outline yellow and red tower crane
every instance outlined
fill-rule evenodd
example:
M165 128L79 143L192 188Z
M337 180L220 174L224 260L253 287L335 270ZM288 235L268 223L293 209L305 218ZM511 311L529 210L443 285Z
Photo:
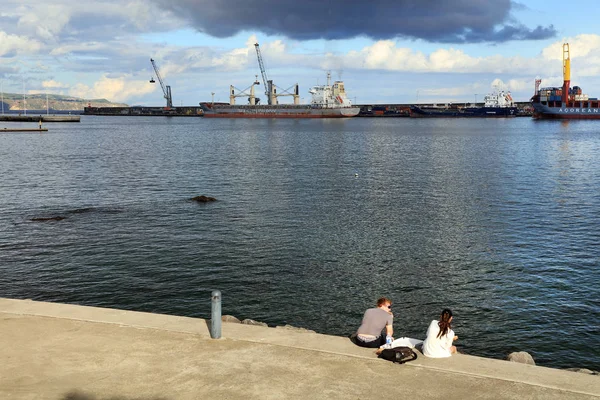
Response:
M567 107L569 102L570 76L570 61L569 44L564 42L563 47L563 80L562 99L562 103Z

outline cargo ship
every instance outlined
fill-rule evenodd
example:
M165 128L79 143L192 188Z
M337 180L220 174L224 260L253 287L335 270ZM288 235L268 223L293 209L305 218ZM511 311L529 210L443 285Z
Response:
M516 117L519 111L515 105L510 92L499 91L497 90L484 97L484 105L481 107L461 107L454 105L447 107L421 107L414 105L410 107L410 117L422 118L441 117L456 117L493 118Z
M311 103L304 105L299 104L299 93L297 84L292 95L294 99L294 104L277 104L277 95L273 86L269 81L268 95L270 104L266 105L259 104L259 99L254 96L254 85L259 85L257 80L250 88L250 93L236 94L234 86L230 86L230 104L218 104L210 102L200 103L205 118L336 118L353 117L359 114L360 108L353 105L347 96L343 81L336 81L330 85L330 73L327 73L327 84L312 87L309 92L312 96ZM235 105L236 97L248 97L248 105Z
M533 117L537 119L600 119L600 103L598 98L591 98L582 93L582 89L578 86L570 87L570 60L569 43L563 43L563 87L550 87L540 88L541 83L541 79L536 79L535 84L535 93L531 100L534 110Z

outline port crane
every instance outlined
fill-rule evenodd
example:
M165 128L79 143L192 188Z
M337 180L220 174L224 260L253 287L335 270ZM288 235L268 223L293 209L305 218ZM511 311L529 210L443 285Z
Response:
M282 94L277 94L276 85L273 84L273 81L268 79L264 65L263 59L261 53L259 43L254 43L257 55L259 66L261 73L265 90L265 94L267 97L269 105L274 105L278 104L277 96L293 96L294 100L294 104L299 104L299 94L298 83L289 88L284 90Z
M568 106L569 100L570 100L569 96L570 82L570 59L569 44L564 42L563 47L563 79L562 98L562 102Z
M249 87L243 90L237 88L232 85L230 87L230 104L233 105L235 104L235 98L240 97L248 97L248 105L255 105L259 103L260 99L255 96L254 86L261 85L256 76L255 82ZM237 95L236 93L237 90Z
M164 97L166 100L166 109L171 109L172 107L172 101L171 88L169 85L165 85L159 72L159 70L154 60L151 58L150 60L156 75L157 79L158 79L160 84L163 91ZM151 77L150 81L148 82L152 83L155 83L155 80Z
M272 103L272 97L271 93L272 84L272 80L268 80L261 53L259 43L254 44L256 50L259 66L261 72L266 97L267 95L268 103L270 106Z

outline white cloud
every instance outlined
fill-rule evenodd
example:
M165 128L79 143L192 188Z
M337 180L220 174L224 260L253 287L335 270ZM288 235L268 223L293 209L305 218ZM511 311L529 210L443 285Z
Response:
M459 96L470 95L474 92L472 84L460 87L451 87L431 89L425 89L419 90L420 95L451 98L449 96Z
M73 9L65 5L55 4L50 5L46 4L40 4L33 7L24 7L20 8L25 12L20 17L18 23L18 27L28 32L34 32L41 40L56 40L58 35L69 21Z
M572 83L586 77L596 77L600 75L600 35L592 34L581 34L573 37L563 38L563 40L555 42L543 49L541 53L543 58L551 65L549 77L544 79L543 86L558 86L562 85L562 75L558 76L558 74L562 74L563 44L568 42L569 46L569 54L571 61L571 79Z
M42 87L49 89L58 89L69 88L70 86L69 84L58 82L54 80L48 80L42 82Z
M18 54L29 53L35 53L41 48L41 44L37 41L31 39L27 37L15 35L10 34L0 31L0 56L4 56L8 54L14 53Z
M132 80L129 76L125 76L117 78L112 78L104 75L91 86L80 83L73 86L69 91L70 95L86 99L98 99L102 98L117 102L125 102L130 99L151 93L156 90L156 86L148 85L147 80Z
M141 0L99 0L74 2L70 0L53 0L50 5L46 0L30 0L24 5L22 0L6 0L3 4L5 10L2 14L17 22L9 28L20 34L25 34L47 43L59 43L68 40L83 41L104 39L108 40L127 37L137 33L173 30L181 27L181 20L174 17L172 13L166 12L152 3Z
M81 52L92 53L98 51L107 49L108 46L105 44L97 42L86 42L82 43L72 44L54 47L50 52L50 55L54 56L58 56L66 54Z
M248 40L245 48L237 48L220 53L208 47L187 49L180 51L176 49L169 52L164 52L158 56L156 61L158 65L160 73L163 78L195 70L207 70L205 69L227 72L244 70L249 66L251 57L256 57L254 43L256 43L256 38L253 34ZM281 49L281 46L275 46L274 49ZM161 55L166 61L160 60Z
M597 54L600 49L600 35L592 34L581 34L574 37L565 38L550 45L543 49L542 54L545 59L562 61L563 57L563 43L569 43L569 51L571 60L578 58L586 58L591 54Z
M521 73L531 70L535 64L534 59L524 59L520 57L503 57L499 55L484 57L474 57L467 54L462 50L451 48L440 48L427 55L410 48L397 47L396 42L387 40L377 42L358 51L351 51L343 56L345 60L344 64L357 69L368 69L407 72L430 73L440 72L461 73L478 73L482 72L493 73Z
M534 82L529 79L511 79L507 82L506 86L510 92L517 92L530 90L532 93L534 90Z

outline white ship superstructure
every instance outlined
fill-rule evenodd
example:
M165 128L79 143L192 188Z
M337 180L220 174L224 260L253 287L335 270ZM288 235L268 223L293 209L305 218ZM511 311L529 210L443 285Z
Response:
M343 108L352 107L351 100L347 97L343 81L335 81L333 85L330 84L331 76L328 71L327 78L327 85L315 86L310 89L309 92L312 96L311 105L313 105L328 108Z
M487 94L484 98L484 107L500 107L498 108L514 107L514 102L510 93L510 92L499 91L497 90L490 94Z

